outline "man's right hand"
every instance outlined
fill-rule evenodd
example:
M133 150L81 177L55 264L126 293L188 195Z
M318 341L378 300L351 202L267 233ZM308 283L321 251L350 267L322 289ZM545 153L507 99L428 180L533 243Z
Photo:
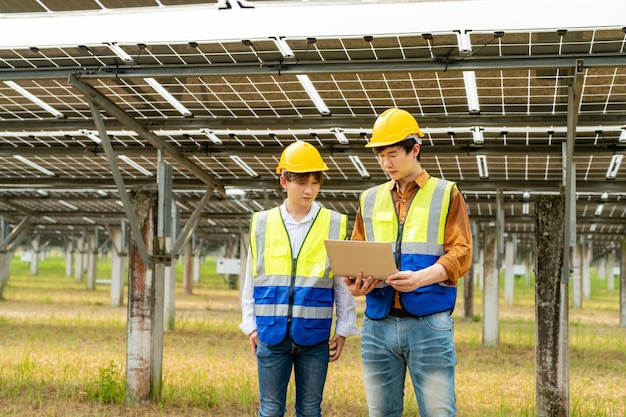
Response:
M359 272L355 278L347 277L343 277L343 282L347 285L350 292L354 297L365 295L372 291L380 282L379 280L375 280L371 275L364 279L362 272Z
M256 330L249 334L249 341L251 346L252 352L256 357L256 353L258 344L258 330L257 332Z

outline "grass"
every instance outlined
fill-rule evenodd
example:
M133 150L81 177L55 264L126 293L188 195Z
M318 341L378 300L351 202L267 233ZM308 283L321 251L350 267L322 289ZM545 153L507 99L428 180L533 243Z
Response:
M110 307L109 286L98 285L95 291L87 291L84 283L75 283L73 277L65 277L64 259L53 256L41 261L39 275L30 277L29 267L16 256L11 264L11 276L4 292L5 301L0 301L0 417L5 416L122 416L137 417L160 416L255 416L258 403L258 390L255 361L246 338L237 328L240 318L237 290L228 289L228 283L215 274L215 262L209 257L203 267L201 282L196 284L192 295L183 294L181 281L177 287L175 329L164 334L162 401L158 404L124 405L126 329L127 307ZM462 320L462 305L457 306L455 314L455 337L459 362L457 369L457 403L460 417L507 416L535 416L534 309L534 288L517 280L514 306L500 305L499 345L489 349L482 347L481 294L475 289L475 320ZM570 416L618 417L626 415L626 329L619 328L619 291L607 292L606 282L593 278L592 300L585 300L582 309L570 310ZM367 416L367 410L361 375L358 338L349 338L341 360L330 365L323 406L325 416ZM409 381L406 390L405 416L419 416ZM98 263L98 278L107 278L111 268L104 262ZM288 416L293 416L294 389L290 384ZM362 317L363 300L359 300L359 323Z

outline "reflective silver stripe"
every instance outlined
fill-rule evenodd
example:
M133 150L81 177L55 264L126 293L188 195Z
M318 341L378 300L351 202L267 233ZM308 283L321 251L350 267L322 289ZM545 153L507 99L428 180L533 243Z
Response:
M272 275L268 276L260 275L255 278L254 282L255 286L289 286L291 281L291 275Z
M428 231L427 242L402 242L402 254L415 253L439 256L443 254L443 245L438 243L441 214L444 205L443 201L449 181L431 177L430 181L437 181L434 188L430 204L428 222ZM373 213L377 195L381 187L388 186L388 183L367 190L362 197L362 209L366 238L369 240L374 237L374 228ZM410 206L408 216L412 215Z
M287 316L289 308L288 304L261 304L255 303L254 306L255 316Z
M256 239L256 255L257 263L256 268L258 276L264 276L265 274L264 264L266 231L266 227L268 214L268 211L265 211L257 213L256 228L255 233L257 234Z
M305 288L332 288L333 284L333 279L320 279L316 277L314 278L297 276L295 280L295 286Z
M404 242L403 240L401 249L403 254L408 254L410 253L417 254L434 255L439 256L443 254L443 246L438 244L435 242Z
M307 319L327 319L332 317L333 307L306 307L298 305L293 307L293 317L297 317Z
M315 307L293 306L293 317L296 317L306 319L327 319L332 317L333 307ZM256 316L286 316L288 313L288 305L286 304L273 305L259 304L255 304L254 308Z
M317 277L303 277L299 276L295 278L295 286L305 288L332 288L333 284L333 280L329 279L321 279ZM270 275L268 276L258 276L254 282L255 286L289 286L291 283L291 275Z
M342 234L342 221L343 215L335 211L331 211L329 232L328 233L328 239L336 240L343 239ZM323 278L330 278L331 271L330 264L328 257L326 257L326 262L324 274Z
M342 215L339 213L331 210L330 225L328 236L329 239L337 240L340 239L341 233L341 225Z
M372 219L374 207L377 195L380 187L389 185L386 183L381 185L371 188L365 191L362 197L362 205L361 209L362 213L362 217L364 221L365 235L365 240L376 240L374 234L373 223ZM369 217L370 221L367 220Z
M448 181L440 179L438 179L432 198L429 212L428 229L428 235L427 240L430 242L438 242L440 221L443 203L443 199ZM434 180L432 176L429 180Z

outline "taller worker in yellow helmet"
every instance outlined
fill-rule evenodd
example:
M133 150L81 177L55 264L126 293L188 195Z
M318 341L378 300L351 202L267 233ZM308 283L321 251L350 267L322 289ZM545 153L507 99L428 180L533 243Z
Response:
M456 302L457 280L469 271L472 254L472 236L465 200L454 183L430 176L420 163L423 134L413 116L403 109L392 108L385 111L376 120L368 147L373 149L381 166L392 180L366 190L361 194L352 239L390 242L394 245L398 272L391 275L382 283L359 273L355 280L343 279L354 296L366 295L366 308L362 326L362 362L369 417L398 417L402 416L405 375L409 370L421 417L456 416L455 372L456 360L451 314Z
M323 240L328 239L346 239L348 216L320 207L315 201L323 181L323 174L328 168L313 145L297 140L284 149L276 172L280 175L280 184L287 194L287 198L280 206L252 215L250 230L250 250L246 279L242 294L242 322L239 327L249 338L252 349L257 358L260 399L259 417L282 416L286 413L286 394L292 371L295 375L296 392L295 415L299 417L319 417L328 364L340 357L346 337L361 333L356 326L356 310L355 301L340 277L332 277ZM337 307L335 334L331 337L333 307Z

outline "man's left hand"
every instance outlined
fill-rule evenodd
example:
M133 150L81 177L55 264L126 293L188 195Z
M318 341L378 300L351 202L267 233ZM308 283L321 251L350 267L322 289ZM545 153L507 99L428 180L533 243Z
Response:
M386 280L386 284L401 292L409 292L414 290L422 286L420 284L419 273L415 271L406 270L404 271L399 271L388 276Z

